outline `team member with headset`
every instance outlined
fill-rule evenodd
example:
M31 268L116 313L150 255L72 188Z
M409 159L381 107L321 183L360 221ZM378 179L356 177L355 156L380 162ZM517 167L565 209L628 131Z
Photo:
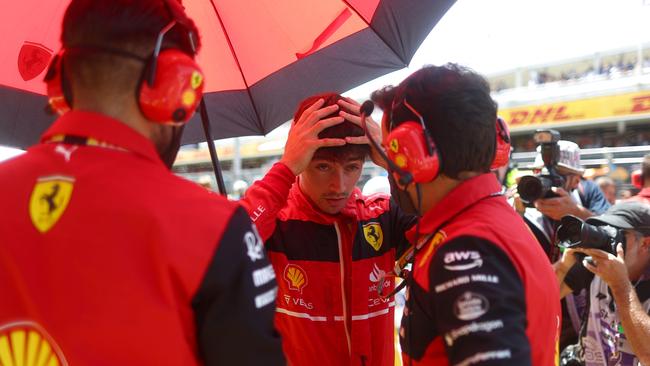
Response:
M176 0L72 0L66 11L62 28L62 50L54 60L46 78L52 108L63 115L43 134L40 142L23 155L0 165L0 189L5 195L0 213L0 294L0 364L96 365L100 364L185 365L284 365L279 338L272 324L277 287L261 241L246 212L233 203L169 172L179 145L182 127L191 117L202 96L203 75L193 59L198 45L197 29Z
M483 77L464 67L449 64L442 66L428 66L414 73L395 88L386 88L373 94L373 99L385 111L383 120L384 144L397 188L395 194L405 194L401 201L410 202L422 216L419 224L408 233L416 247L413 269L408 278L407 302L399 333L405 365L553 365L556 361L560 321L559 289L552 285L556 277L541 248L523 222L501 194L501 188L490 168L509 153L509 139L505 125L497 119L497 106L490 96L489 86Z

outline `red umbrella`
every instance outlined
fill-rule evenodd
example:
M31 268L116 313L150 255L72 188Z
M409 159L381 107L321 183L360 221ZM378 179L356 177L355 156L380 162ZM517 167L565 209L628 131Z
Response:
M196 21L201 32L203 44L198 60L206 75L206 105L216 138L265 134L290 118L297 103L306 96L325 91L342 92L391 71L405 67L425 37L453 3L449 0L255 0L184 0L188 14ZM54 118L44 113L45 100L44 72L52 56L59 48L61 18L69 0L23 0L4 2L0 15L0 144L23 148L34 143ZM193 122L186 129L184 143L193 143L205 140L198 123Z

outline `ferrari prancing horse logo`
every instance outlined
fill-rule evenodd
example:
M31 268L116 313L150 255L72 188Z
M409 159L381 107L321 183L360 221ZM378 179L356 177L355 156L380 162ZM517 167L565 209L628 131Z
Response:
M363 225L363 230L364 236L367 242L372 246L375 251L379 251L383 243L383 232L380 225L377 223L370 223Z
M56 175L39 178L32 192L29 205L30 216L33 224L39 232L44 233L51 229L58 221L66 209L72 194L74 183L74 177Z

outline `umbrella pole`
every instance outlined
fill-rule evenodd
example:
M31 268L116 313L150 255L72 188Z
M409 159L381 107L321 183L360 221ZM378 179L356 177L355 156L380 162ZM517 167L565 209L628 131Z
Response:
M227 193L220 165L211 132L208 114L204 99L202 99L200 103L200 111L201 119L209 150L212 164L220 194L227 196Z

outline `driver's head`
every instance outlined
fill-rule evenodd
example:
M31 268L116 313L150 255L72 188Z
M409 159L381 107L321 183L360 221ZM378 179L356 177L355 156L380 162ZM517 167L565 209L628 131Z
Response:
M319 148L315 153L308 167L300 176L300 188L320 210L329 214L337 214L346 204L361 175L364 162L370 150L368 145L348 144L341 146ZM318 138L341 138L364 135L362 128L350 121L349 120L328 128L319 133ZM297 121L305 110L319 99L325 99L324 107L337 104L338 100L343 99L339 94L328 93L310 97L302 101L295 114L294 120ZM322 118L324 119L338 116L338 110L331 115ZM344 110L351 114L358 114L349 110Z

